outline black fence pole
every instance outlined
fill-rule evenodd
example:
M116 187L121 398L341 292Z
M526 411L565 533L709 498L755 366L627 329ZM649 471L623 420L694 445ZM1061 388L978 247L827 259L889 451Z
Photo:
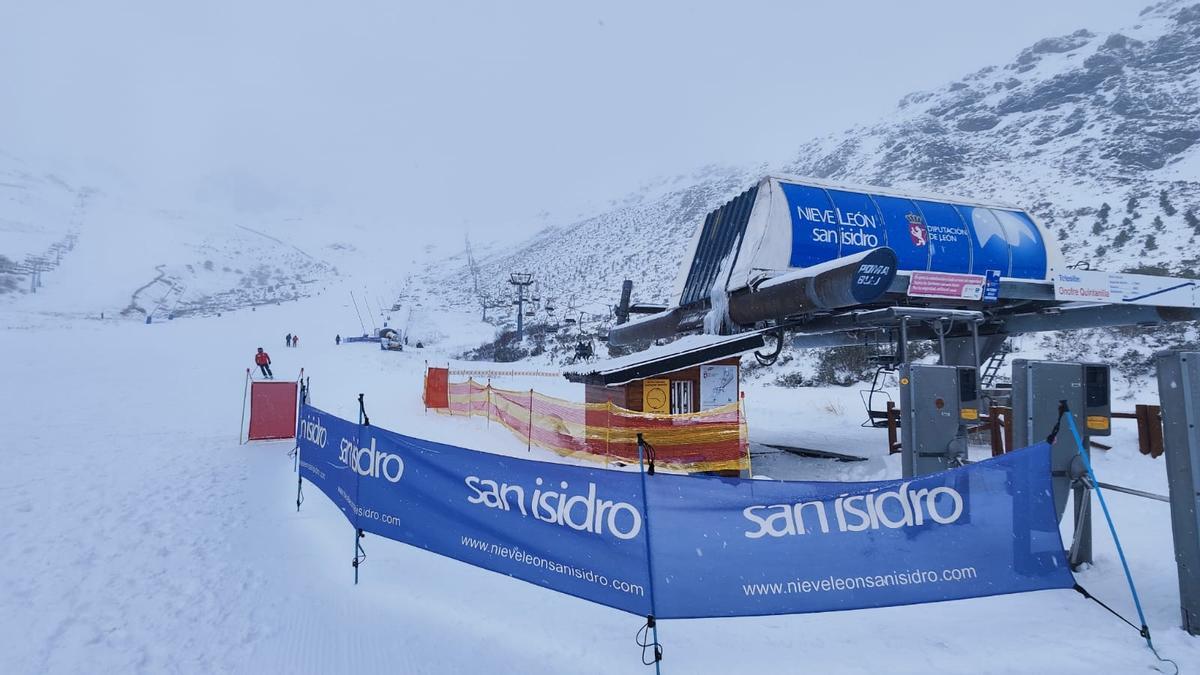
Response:
M359 579L359 568L366 557L365 552L361 545L360 540L365 537L364 531L355 524L354 556L352 563L354 570L354 582L357 586ZM362 427L370 427L370 421L365 411L364 394L360 392L358 396L359 410L359 420L360 428L358 438L359 445L363 445L362 432ZM361 477L355 469L355 505L359 498L359 484ZM357 460L355 458L351 458L352 463Z
M650 523L646 483L647 475L654 476L654 462L653 447L645 441L643 434L639 432L637 436L639 467L641 476L643 523L645 530L648 582L650 596L650 611L644 628L648 633L649 640L639 640L638 644L643 648L643 663L647 665L654 664L657 674L661 673L662 647L658 639L654 585L654 571L650 538ZM652 661L646 661L645 651L649 647L652 651ZM644 460L648 454L648 472Z

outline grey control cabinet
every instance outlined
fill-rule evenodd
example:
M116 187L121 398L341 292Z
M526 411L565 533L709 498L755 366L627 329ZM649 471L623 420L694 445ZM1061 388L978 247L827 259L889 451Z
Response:
M912 364L903 364L900 371L901 438L903 474L905 478L933 473L958 466L967 455L967 427L978 419L979 398L977 370L973 367Z
M1200 352L1166 352L1157 355L1158 379L1171 510L1173 536L1181 599L1182 627L1192 635L1200 635Z
M1079 433L1085 438L1111 435L1110 373L1108 365L1018 359L1013 362L1012 393L1014 422L1013 437L1014 445L1020 449L1047 439L1058 420L1059 401L1066 400ZM1064 512L1071 481L1087 473L1078 455L1078 445L1064 424L1052 448L1052 467L1055 502L1060 520Z
M1012 391L1014 425L1013 440L1016 447L1026 447L1045 440L1058 422L1060 401L1065 401L1086 448L1091 437L1111 435L1110 369L1106 364L1047 361L1018 359L1013 362ZM1078 451L1078 445L1067 427L1063 425L1054 442L1051 452L1051 479L1058 516L1061 521L1066 509L1068 494L1073 493L1073 521L1075 528L1070 559L1072 566L1092 561L1092 550L1090 496L1087 488L1076 480L1086 475L1086 470Z

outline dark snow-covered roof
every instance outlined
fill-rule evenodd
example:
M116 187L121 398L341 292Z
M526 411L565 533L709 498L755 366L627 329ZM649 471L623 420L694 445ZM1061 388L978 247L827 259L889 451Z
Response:
M590 384L615 385L674 371L737 355L764 347L764 340L761 334L727 336L705 335L687 336L673 342L625 356L576 366L565 370L563 374L571 382Z

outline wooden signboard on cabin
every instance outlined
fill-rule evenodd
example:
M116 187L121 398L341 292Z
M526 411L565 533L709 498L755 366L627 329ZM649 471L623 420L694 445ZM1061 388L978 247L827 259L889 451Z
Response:
M739 385L738 378L738 365L702 365L699 370L700 392L700 410L708 410L737 402Z
M666 414L670 413L670 379L645 379L643 383L643 412Z

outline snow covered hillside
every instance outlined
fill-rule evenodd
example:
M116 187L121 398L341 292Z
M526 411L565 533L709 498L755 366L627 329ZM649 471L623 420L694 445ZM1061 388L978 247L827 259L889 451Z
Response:
M1148 7L1123 30L1101 35L1083 29L1066 36L1045 38L1019 53L1010 63L985 68L938 89L905 96L894 112L879 122L807 142L785 166L706 170L665 181L629 198L612 210L575 223L550 228L520 247L482 259L478 267L484 287L507 300L505 282L510 271L536 272L543 296L588 303L604 318L617 299L623 278L634 280L634 301L666 302L687 241L706 213L747 188L767 171L997 200L1027 206L1053 231L1068 262L1086 261L1096 268L1194 275L1200 264L1200 80L1200 4L1171 0ZM476 301L462 258L441 278L444 302L461 307ZM1167 341L1188 343L1200 339L1195 333L1169 331L1162 337L1139 335L1138 367L1144 370L1144 355ZM1106 345L1091 345L1111 351L1131 335L1097 332L1108 336ZM506 305L492 313L511 324L512 310ZM550 323L562 317L542 314Z
M1174 0L1149 7L1130 28L1101 36L1082 29L1070 35L1044 39L1021 52L1010 64L982 69L935 91L915 93L904 98L893 115L881 123L806 144L785 172L1005 200L1030 207L1058 236L1067 261L1084 260L1103 268L1158 267L1176 272L1197 267L1200 259L1194 250L1183 256L1200 231L1200 5Z
M53 173L35 174L15 158L0 152L0 265L0 298L10 294L34 291L35 272L49 270L61 263L62 255L74 246L83 212L87 209L92 190L72 186Z
M335 266L347 244L338 244L336 235L313 238L308 234L321 229L304 226L301 215L247 215L202 208L158 208L154 204L166 201L119 185L111 187L79 184L63 172L51 172L6 154L0 154L0 302L15 302L19 296L38 294L34 303L40 310L135 317L215 313L232 308L285 301L313 294L336 272Z

